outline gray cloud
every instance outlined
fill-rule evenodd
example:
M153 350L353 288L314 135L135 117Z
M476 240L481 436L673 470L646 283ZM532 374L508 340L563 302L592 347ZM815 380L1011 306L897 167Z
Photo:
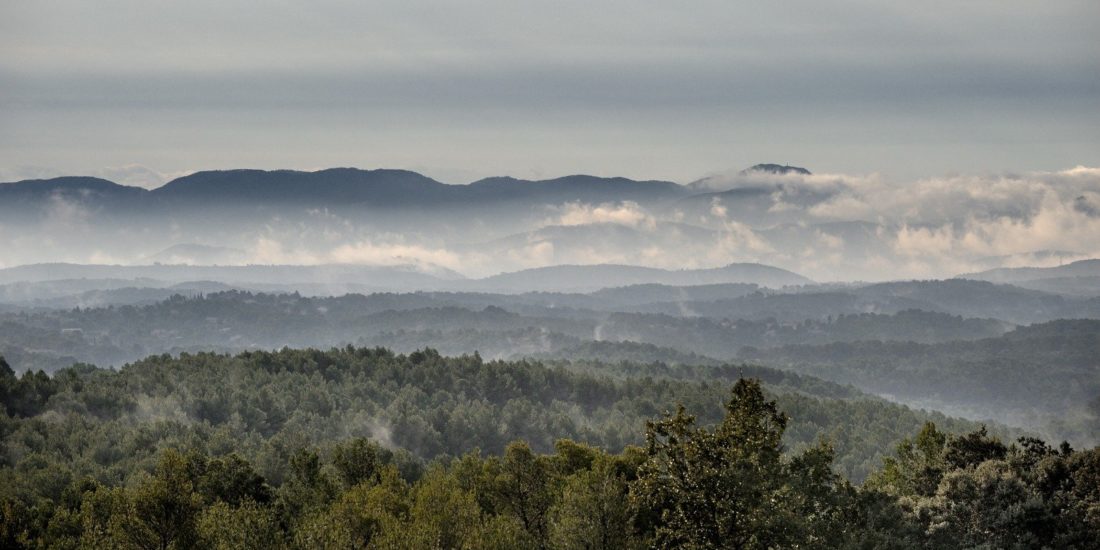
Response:
M1091 192L1087 194L1079 196L1074 200L1074 209L1091 217L1100 217L1100 193Z
M866 1L798 1L773 4L703 1L686 6L659 2L390 2L253 3L240 0L170 3L65 1L7 3L0 25L0 168L31 164L84 174L105 165L141 164L162 172L237 166L308 168L335 165L393 166L425 170L437 177L462 181L485 175L590 172L685 180L717 168L739 167L780 157L826 171L876 171L906 177L961 171L1046 168L1099 163L1100 44L1092 37L1100 6L1093 1L1069 1L1040 7L1026 1L935 2L909 6Z

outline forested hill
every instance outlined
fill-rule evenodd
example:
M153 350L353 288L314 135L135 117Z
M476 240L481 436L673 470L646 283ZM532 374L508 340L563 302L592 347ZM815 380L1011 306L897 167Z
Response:
M1 360L0 546L6 547L123 547L344 548L381 546L574 548L600 541L599 548L713 546L734 537L758 542L747 547L813 547L968 548L978 544L1094 548L1100 492L1100 455L1025 438L1014 444L973 425L863 397L815 397L803 378L787 376L764 388L737 369L665 369L660 378L611 378L598 373L625 367L594 364L549 367L535 362L486 362L477 356L446 358L429 349L401 356L384 349L349 348L329 351L302 350L151 357L115 372L79 364L49 378L39 373L19 377ZM871 473L861 488L846 482ZM663 417L678 402L686 407Z
M223 355L210 353L152 356L115 371L79 365L56 372L51 379L25 374L27 384L9 400L9 415L31 418L61 418L105 443L119 440L134 423L168 421L175 427L162 435L172 441L194 437L210 446L231 433L244 446L237 449L251 457L263 452L271 440L314 444L356 436L379 436L423 459L464 453L475 448L498 454L510 440L522 438L538 451L550 451L556 439L569 438L613 449L640 443L644 421L679 402L690 405L703 422L715 422L727 387L743 375L761 377L793 416L787 443L797 448L830 436L839 450L838 467L853 479L863 479L883 450L928 419L961 430L975 425L934 414L918 412L812 377L754 366L696 367L597 362L484 361L478 356L445 357L430 349L399 356L387 350L349 347L330 351L290 350ZM141 449L127 448L116 460L140 460Z
M770 349L745 349L740 358L856 385L863 389L914 404L971 416L1000 418L1009 423L1043 429L1062 437L1094 445L1100 438L1100 320L1061 320L1016 329L998 338L931 344L876 341L784 346Z
M448 356L478 352L487 359L554 358L706 365L742 360L779 367L850 385L918 407L930 408L973 419L994 419L1083 445L1097 441L1098 344L1100 321L1066 320L1015 328L999 320L964 318L936 312L904 310L894 314L865 313L790 322L580 309L586 295L594 307L617 307L651 295L667 298L671 286L576 295L538 293L518 296L471 293L375 294L322 298L229 291L187 298L180 296L150 305L63 310L35 310L0 313L0 351L18 371L44 369L49 373L77 362L119 366L152 354L315 347L380 346L406 353L429 346ZM706 287L697 294L730 291L724 287Z
M672 287L601 291L592 295L534 294L517 296L468 293L431 293L352 295L322 298L229 291L191 297L177 296L151 305L22 311L0 314L0 350L20 368L54 370L77 361L113 366L163 352L341 346L346 344L379 345L409 351L429 345L451 355L479 351L490 359L556 353L592 340L644 342L718 358L732 358L745 346L763 347L797 343L823 343L872 339L930 342L981 338L1003 334L1010 325L993 319L968 319L935 312L908 310L892 314L851 314L829 319L785 323L771 319L739 320L673 316L665 313L631 313L577 308L585 304L598 308L617 308L652 295L665 300Z

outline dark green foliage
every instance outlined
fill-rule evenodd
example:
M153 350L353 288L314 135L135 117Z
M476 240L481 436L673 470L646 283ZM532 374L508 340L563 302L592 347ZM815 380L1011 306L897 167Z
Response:
M273 497L272 490L261 476L255 471L250 463L234 453L226 456L213 459L206 463L198 484L198 492L211 502L224 502L232 506L239 506L249 501L261 504L270 503Z
M11 416L26 417L34 416L42 412L49 398L59 390L60 384L43 371L31 372L26 370L21 377L17 377L5 360L0 356L0 400L7 415Z
M828 447L816 447L790 458L783 456L781 440L788 421L773 401L767 401L758 382L742 379L735 385L722 422L712 430L695 427L695 419L681 407L676 414L647 425L646 461L640 470L631 495L652 523L654 545L664 548L763 548L826 545L837 542L845 489L831 469L832 453Z
M345 487L351 487L364 482L379 483L383 464L392 462L393 456L392 452L365 438L358 438L339 444L334 447L331 454L332 463Z
M947 467L954 469L962 469L976 466L988 460L999 460L1004 458L1008 450L998 439L989 437L985 425L978 430L949 440L945 448L943 457Z

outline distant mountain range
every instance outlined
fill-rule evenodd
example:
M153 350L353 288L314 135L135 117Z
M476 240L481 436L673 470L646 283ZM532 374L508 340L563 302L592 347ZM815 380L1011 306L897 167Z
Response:
M1087 259L1052 267L1028 267L1000 268L974 273L960 275L959 278L979 280L1001 283L1009 283L1029 289L1073 295L1094 296L1100 295L1100 259Z
M636 266L614 265L564 265L531 269L484 278L472 283L473 288L501 291L544 291L579 292L641 284L657 284L681 286L745 283L775 288L786 286L812 284L810 279L787 270L755 263L737 263L718 268L702 269L668 270Z
M434 279L453 280L455 274L433 270L432 264L444 265L470 276L519 271L530 266L612 264L671 268L721 265L730 262L768 264L790 271L691 276L682 280L653 272L644 275L618 273L606 286L647 283L675 284L750 283L773 287L807 283L795 271L823 281L880 280L906 276L894 268L906 260L895 245L904 224L885 216L874 220L832 218L836 187L809 182L810 170L785 164L757 164L747 169L683 185L668 181L575 175L543 180L494 177L454 186L408 170L335 168L311 172L288 170L224 170L196 172L150 190L92 177L68 177L0 183L0 231L4 246L0 266L54 262L142 265L340 264L413 265L395 290L439 286ZM1014 284L1031 289L1083 296L1100 295L1100 270L1073 265L1051 270L990 270L963 277ZM1053 258L1079 257L1070 252L1040 251L1022 255L964 259L972 269L1030 263L1049 265ZM560 272L561 282L520 283L518 289L595 289L606 274ZM345 289L379 288L401 278L387 273L337 277ZM332 273L302 274L294 283L330 284ZM188 275L170 281L223 280L220 276ZM504 277L465 285L513 284L514 279ZM933 265L923 273L947 275ZM67 278L120 278L93 274ZM524 276L537 281L540 271Z
M994 282L1004 282L1009 283L1073 277L1095 277L1100 276L1100 259L1089 259L1072 262L1068 264L1052 267L1031 267L999 268L975 273L960 275L959 278L983 280Z
M16 205L26 206L56 196L78 198L102 206L118 201L129 206L139 203L145 206L177 206L203 204L223 205L227 203L318 205L348 206L355 205L398 206L523 201L567 201L650 200L679 197L690 193L684 186L668 181L646 181L578 175L535 181L506 177L487 178L465 185L449 185L415 172L389 169L365 170L350 168L335 168L311 172L287 170L244 170L202 171L170 181L163 186L152 190L121 185L103 179L87 177L68 177L0 183L0 208Z
M272 285L303 284L341 284L354 283L379 289L396 289L411 290L436 287L448 281L463 279L462 275L438 266L403 265L397 266L328 265L307 266L283 265L210 266L169 265L155 265L133 266L53 263L49 264L36 264L0 269L0 284L35 281L78 280L91 279L154 280L171 284L193 281L214 281L231 285L251 284Z
M631 201L643 204L661 203L703 194L702 201L707 203L714 198L745 198L772 193L769 184L720 193L696 184L682 185L668 181L573 175L543 180L528 180L511 177L490 177L462 185L447 184L412 171L391 169L332 168L316 171L235 169L196 172L173 180L155 189L132 187L93 177L67 177L0 183L0 212L30 214L59 199L77 201L94 209L110 210L116 207L139 211L157 211L199 206L218 209L237 206L288 205L307 207L405 207L428 208L438 206L456 207L514 203L537 204L560 204L573 201L594 203ZM759 164L739 172L743 175L811 175L810 171L801 167L773 164Z
M143 258L143 263L154 264L165 264L176 265L180 264L203 265L232 265L239 264L246 255L244 250L229 247L213 246L191 243L180 243Z
M222 284L254 289L284 291L298 290L310 294L340 294L351 292L438 290L511 292L575 292L642 284L657 284L677 286L726 284L745 284L776 288L793 285L813 284L810 279L786 270L759 264L734 264L712 269L668 270L626 265L568 265L530 269L478 279L468 279L455 272L429 264L413 264L394 266L326 265L306 266L276 265L216 266L160 265L131 266L66 264L31 264L0 270L0 284L18 289L14 296L33 297L32 283L47 283L49 297L59 296L58 287L74 289L74 293L99 288L122 289L126 280L134 287L168 287L183 284L186 289L197 288L194 281L216 281Z

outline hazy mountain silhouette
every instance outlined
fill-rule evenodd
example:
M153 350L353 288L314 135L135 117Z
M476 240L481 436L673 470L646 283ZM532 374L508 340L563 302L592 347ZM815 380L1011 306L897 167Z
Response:
M235 248L189 243L180 243L143 258L143 263L148 263L200 265L229 265L241 263L242 259L246 257L245 251Z
M1025 288L1068 295L1083 296L1100 296L1100 259L1088 259L1054 267L1034 267L998 268L959 276L964 278L996 282L1009 283Z
M676 183L664 181L647 181L579 175L536 181L504 177L487 178L465 185L449 185L412 171L387 169L365 170L350 168L335 168L311 172L288 170L226 170L197 172L171 181L153 190L119 185L103 179L84 177L65 177L42 180L28 180L0 184L0 196L7 207L19 202L45 201L62 193L75 200L93 199L104 204L125 199L142 199L145 206L222 205L229 203L349 206L359 204L386 206L425 206L474 202L478 203L520 201L546 202L630 200L647 201L683 196L690 191Z
M813 284L811 280L791 271L755 263L735 263L723 267L707 269L671 270L634 266L605 264L595 265L563 265L530 269L493 276L467 283L471 287L504 291L580 291L643 284L658 284L680 286L721 284L726 283L747 283L776 288L789 285Z
M959 278L982 280L994 282L1021 282L1048 279L1079 277L1100 277L1100 259L1087 259L1053 267L1032 267L998 268L980 272L960 275Z
M104 179L91 177L61 177L49 179L27 180L0 184L0 211L6 221L27 221L54 211L64 212L66 208L79 207L82 212L97 212L105 210L139 210L149 205L150 193L147 189L120 185Z
M121 196L138 196L148 194L148 190L141 188L121 185L101 178L76 176L56 177L58 178L26 180L0 184L0 197L7 199L30 197L47 197L56 193L77 193L87 195L93 194L100 197Z
M402 170L362 170L351 168L336 168L312 172L281 170L271 171L255 170L203 171L176 179L151 192L157 198L175 202L246 201L266 203L324 204L328 203L341 204L368 202L383 204L400 204L414 202L432 202L442 200L448 195L448 186L418 173Z
M569 265L529 269L477 279L465 279L462 275L439 266L424 263L392 266L376 266L341 264L317 265L251 265L229 266L175 265L147 265L135 266L53 263L29 265L0 269L0 284L52 281L110 281L105 287L142 286L159 287L194 281L216 281L224 284L254 288L300 289L311 294L323 291L323 285L331 285L334 293L353 291L476 290L500 292L563 291L592 290L642 284L655 284L681 286L738 283L774 287L813 283L808 279L790 271L760 264L745 263L710 269L670 270L624 265ZM99 288L91 283L80 290ZM131 285L119 283L131 280Z
M461 279L461 275L441 267L425 265L374 266L338 264L305 266L297 265L190 266L186 265L148 265L136 266L51 263L29 265L0 269L0 284L27 281L46 281L70 279L149 279L171 283L201 280L219 282L233 285L251 283L288 285L305 283L314 284L339 284L352 283L386 289L416 289L441 287L446 281Z

